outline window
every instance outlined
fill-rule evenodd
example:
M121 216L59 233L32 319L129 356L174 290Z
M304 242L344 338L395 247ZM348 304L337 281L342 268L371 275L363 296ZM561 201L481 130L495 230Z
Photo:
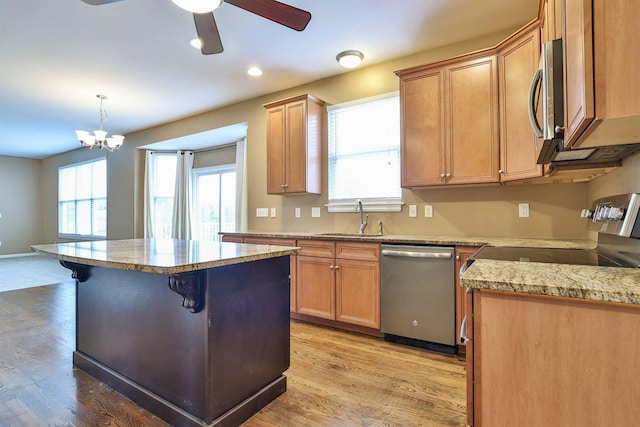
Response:
M399 211L401 207L400 166L400 133L399 96L395 93L333 106L328 108L329 136L329 201L328 207L330 212L353 212L356 199L361 199L366 211Z
M58 168L58 233L59 237L84 238L105 238L107 234L106 159L102 158L93 161Z
M157 238L171 238L174 198L175 183L176 179L176 167L177 157L175 153L156 153L153 154L153 169L155 172L151 178L153 182L152 186L153 190L152 198L153 210L153 226L154 224L153 236Z
M236 216L236 176L235 165L226 165L217 167L197 169L193 171L194 202L192 235L194 239L205 240L218 240L218 231L234 231Z

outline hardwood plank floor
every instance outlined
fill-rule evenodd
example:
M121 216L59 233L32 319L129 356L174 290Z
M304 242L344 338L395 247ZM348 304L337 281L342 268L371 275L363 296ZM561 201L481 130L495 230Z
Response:
M464 362L453 357L390 343L364 336L352 334L293 321L291 325L291 367L286 373L288 380L288 391L242 425L248 427L363 426L465 426L465 375ZM88 375L72 366L72 352L75 347L75 288L73 282L0 293L0 426L166 426L164 422Z

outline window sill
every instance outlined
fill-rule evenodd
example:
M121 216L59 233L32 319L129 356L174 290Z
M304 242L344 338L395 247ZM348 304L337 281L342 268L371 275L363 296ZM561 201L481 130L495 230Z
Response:
M362 200L363 208L363 212L400 212L404 203L399 199L395 200ZM351 200L349 201L331 201L325 205L330 213L351 213L356 212L356 200Z

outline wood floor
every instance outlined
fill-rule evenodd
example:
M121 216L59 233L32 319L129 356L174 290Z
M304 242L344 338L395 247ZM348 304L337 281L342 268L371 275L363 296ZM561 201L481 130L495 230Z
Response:
M245 423L246 427L363 426L465 426L465 373L463 361L453 357L297 322L291 322L291 367L286 373L288 380L288 391ZM165 423L83 372L73 368L71 358L75 343L74 283L62 284L0 293L0 426L165 426Z

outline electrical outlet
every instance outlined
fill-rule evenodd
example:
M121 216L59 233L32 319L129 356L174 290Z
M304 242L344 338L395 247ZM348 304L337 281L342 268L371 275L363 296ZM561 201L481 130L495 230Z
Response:
M271 218L276 218L277 214L277 210L274 206L272 209L271 207L271 213L270 211L271 215Z
M300 218L301 216L301 209L299 208L295 208L295 218Z
M312 207L312 209L311 216L314 218L319 218L321 215L321 211L320 207Z
M433 206L428 204L424 206L424 217L427 218L432 218L433 216Z
M529 217L529 204L527 203L520 203L519 206L519 217Z
M268 208L256 208L256 217L267 217L269 216L269 212Z
M417 217L417 205L409 205L409 217Z

